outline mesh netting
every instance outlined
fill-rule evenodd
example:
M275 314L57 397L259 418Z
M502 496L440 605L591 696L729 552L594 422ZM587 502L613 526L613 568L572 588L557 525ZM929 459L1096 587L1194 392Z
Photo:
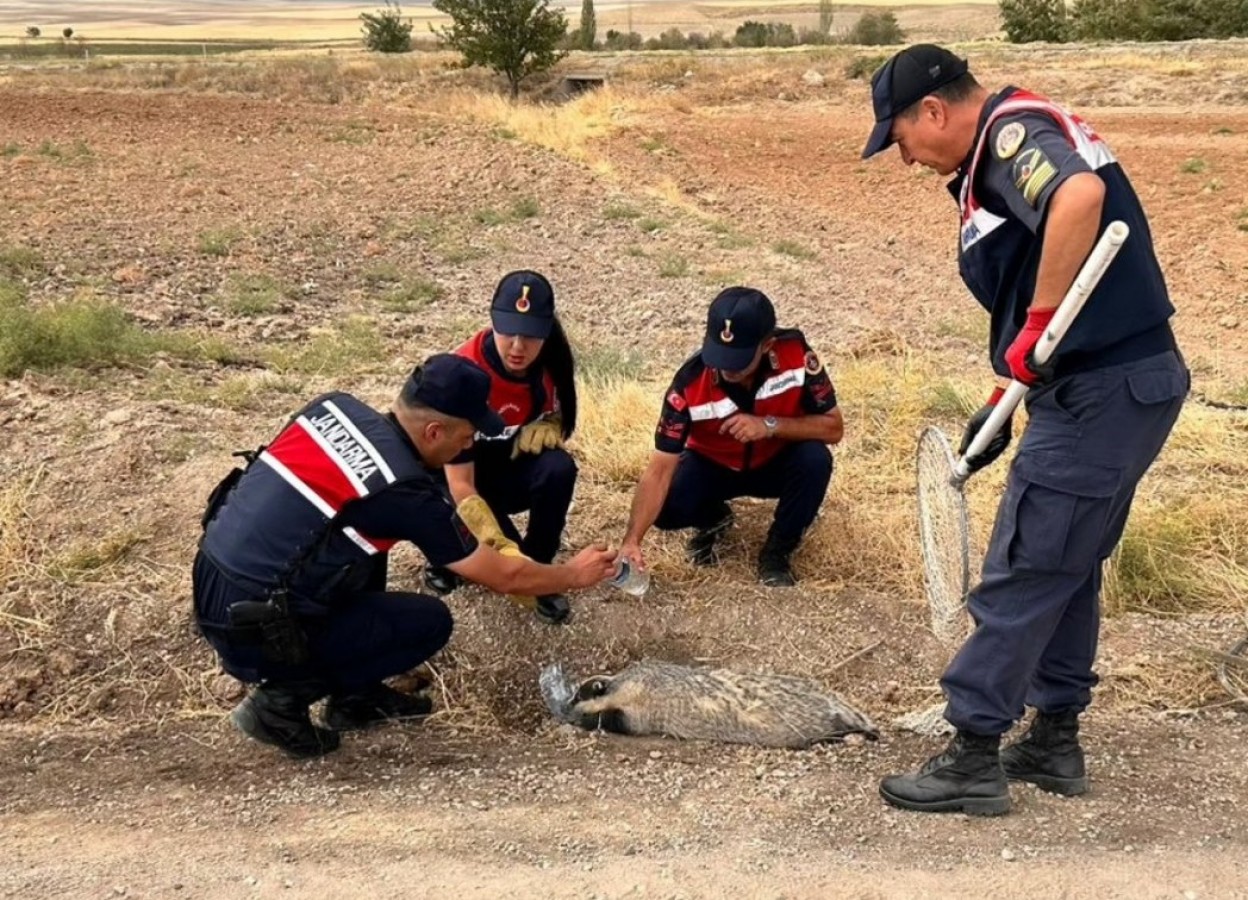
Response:
M940 429L928 426L920 437L916 457L919 535L932 630L941 641L951 645L965 636L967 625L964 603L969 587L969 553L968 516L965 497L961 489L950 484L956 461L948 440Z

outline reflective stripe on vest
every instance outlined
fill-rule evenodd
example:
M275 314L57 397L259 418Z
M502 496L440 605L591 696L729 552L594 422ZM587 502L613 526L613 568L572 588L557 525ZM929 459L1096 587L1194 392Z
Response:
M395 475L384 458L353 422L331 400L323 403L324 412L312 416L302 415L286 428L259 458L328 520L337 515L349 501L367 496L370 492L369 481L380 482L379 486L395 483ZM389 550L397 542L368 538L347 526L342 532L355 544L370 555Z
M983 208L974 196L973 188L979 163L988 144L992 127L1001 118L1019 113L1032 112L1046 115L1057 123L1074 149L1093 171L1117 161L1108 145L1082 119L1044 97L1020 90L997 106L990 115L982 130L961 189L960 205L962 217L961 236L961 249L965 251L1005 223L1006 219Z

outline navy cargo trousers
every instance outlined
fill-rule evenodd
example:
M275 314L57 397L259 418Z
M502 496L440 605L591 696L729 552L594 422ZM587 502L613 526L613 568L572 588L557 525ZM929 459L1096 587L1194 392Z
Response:
M1028 393L1029 422L1013 462L983 565L982 579L969 595L968 606L976 627L945 672L941 682L947 701L945 716L956 728L976 734L995 735L1009 730L1028 704L1045 713L1085 710L1098 677L1092 671L1098 643L1102 562L1110 555L1122 535L1137 485L1167 440L1190 386L1190 376L1180 356L1172 351L1136 361L1068 375Z
M824 499L833 473L833 458L828 446L818 441L805 440L792 442L759 468L743 472L735 471L687 449L681 457L666 499L656 523L657 528L668 530L714 526L722 512L721 503L740 497L778 498L771 532L778 540L797 544L816 517Z

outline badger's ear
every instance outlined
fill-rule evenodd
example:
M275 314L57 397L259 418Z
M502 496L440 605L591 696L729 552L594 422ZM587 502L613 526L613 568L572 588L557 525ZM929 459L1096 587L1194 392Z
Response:
M577 689L574 702L580 702L601 697L607 694L610 690L611 682L607 676L598 676L585 680Z

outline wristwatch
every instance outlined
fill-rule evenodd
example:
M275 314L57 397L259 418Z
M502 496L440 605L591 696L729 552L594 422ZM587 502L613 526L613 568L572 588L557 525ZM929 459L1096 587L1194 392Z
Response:
M763 423L767 431L767 435L769 438L775 436L778 426L778 421L776 417L770 415L763 418Z

